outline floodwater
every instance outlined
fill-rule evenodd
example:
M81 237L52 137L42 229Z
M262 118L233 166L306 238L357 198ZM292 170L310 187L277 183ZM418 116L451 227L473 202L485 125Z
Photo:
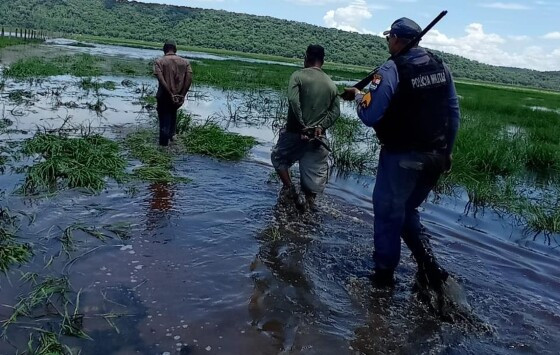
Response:
M199 86L188 102L185 109L201 120L213 119L234 131L255 136L259 141L248 159L233 163L192 155L178 155L174 163L176 174L194 180L189 184L111 183L98 196L74 190L47 196L25 197L13 192L25 176L9 167L0 177L1 205L20 219L17 235L23 241L33 244L35 255L31 262L0 276L0 319L8 319L19 295L29 292L30 284L20 280L21 272L35 272L43 276L68 276L73 291L68 296L74 304L79 291L79 312L83 317L83 329L93 340L63 336L61 341L84 354L433 354L556 354L560 352L560 252L554 240L526 234L513 220L490 211L465 213L466 200L457 197L431 196L421 212L430 231L437 256L458 282L469 306L462 316L451 322L419 299L413 288L415 265L406 251L397 272L398 283L393 291L375 290L365 276L372 269L372 220L371 195L374 177L332 174L317 214L303 216L276 203L280 185L269 177L273 169L268 161L283 104L280 95L267 107L253 105L256 93L227 92ZM3 147L30 137L38 128L57 129L66 121L65 130L85 125L116 139L138 126L153 124L153 112L139 103L143 88L154 84L150 78L134 79L132 83L120 84L126 78L101 78L118 82L117 90L85 93L73 77L56 77L35 84L7 81L1 97L0 110L9 126L0 141ZM60 320L53 308L62 306L54 299L51 306L38 306L30 318L21 317L19 322L8 327L6 340L0 340L0 355L25 351L30 333L39 328L56 330ZM62 250L63 230L76 223L102 231L111 237L103 242L79 231L74 231L75 249L68 257ZM106 109L102 113L90 109L87 104L102 100ZM11 167L30 162L8 162Z
M132 58L137 59L150 59L155 58L161 55L161 50L150 49L118 46L114 45L94 44L87 44L89 47L83 47L77 46L80 42L74 40L58 38L47 40L46 44L63 48L66 50L74 50L74 51L103 56L115 56ZM277 64L291 66L296 66L293 64L284 62L263 60L247 58L235 56L214 55L207 53L191 51L181 51L180 55L184 56L191 59L231 60L241 61L266 64Z

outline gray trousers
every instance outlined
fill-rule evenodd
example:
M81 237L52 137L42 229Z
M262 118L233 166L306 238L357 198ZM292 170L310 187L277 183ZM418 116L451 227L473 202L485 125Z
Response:
M328 173L328 159L329 151L323 146L317 142L309 141L301 139L301 134L297 133L288 132L284 129L281 129L278 141L271 154L271 160L273 165L276 170L288 170L297 162L299 162L300 180L301 188L304 192L316 194L323 192L327 181Z

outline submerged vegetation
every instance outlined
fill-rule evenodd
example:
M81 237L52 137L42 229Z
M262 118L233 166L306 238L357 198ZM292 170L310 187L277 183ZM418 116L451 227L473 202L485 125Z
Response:
M172 174L174 153L181 152L181 147L184 153L205 155L224 160L239 160L247 156L251 148L258 143L254 138L231 133L213 123L195 124L190 115L181 110L178 112L177 129L177 140L182 143L180 147L174 143L168 148L157 146L157 133L150 129L142 129L128 135L124 141L126 147L134 158L139 160L143 165L134 169L133 174L141 180L160 182L187 182L191 180L183 177L177 177Z
M84 90L97 92L102 89L109 90L115 90L116 88L116 83L112 81L104 81L96 80L90 77L85 77L87 78L83 78L80 82L80 87Z
M42 57L32 57L21 59L12 64L4 70L4 76L19 79L23 79L45 77L60 75L70 75L78 77L93 77L110 74L119 75L147 75L151 73L151 69L148 61L138 60L130 60L111 58L106 58L85 54L77 54L73 55L63 55L52 58ZM84 89L88 86L88 82L86 81ZM95 85L91 80L89 84Z
M157 146L157 134L154 130L146 129L142 129L128 135L124 141L124 143L134 158L139 160L143 165L134 169L133 174L138 178L142 180L162 183L181 182L188 182L189 179L172 175L173 165L173 158L170 152Z
M29 168L23 190L28 193L43 189L51 189L59 187L78 188L85 188L98 191L104 188L107 176L121 182L125 176L126 161L120 154L119 144L99 135L92 135L84 137L73 138L57 134L39 133L26 142L23 149L24 154L38 156L39 162Z
M15 232L17 228L16 224L17 220L14 216L11 216L9 210L5 209L0 209L0 272L7 272L10 266L17 264L21 264L29 260L32 254L31 246L29 244L17 242Z
M363 174L373 173L375 170L376 155L378 148L371 130L366 130L358 119L346 116L341 116L335 123L335 125L328 130L328 134L331 139L331 145L333 161L336 168L343 172L357 172Z
M205 155L223 160L240 160L246 157L250 151L257 143L255 138L228 132L221 127L214 123L208 122L200 125L192 123L191 119L188 115L181 113L178 119L178 131L180 139L188 153Z

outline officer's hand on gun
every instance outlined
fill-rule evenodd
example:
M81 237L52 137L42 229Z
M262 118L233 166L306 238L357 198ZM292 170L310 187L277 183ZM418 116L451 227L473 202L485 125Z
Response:
M341 94L340 95L343 100L348 101L352 101L355 99L356 95L360 93L361 91L358 89L354 87L348 87L350 88L345 88L343 93Z

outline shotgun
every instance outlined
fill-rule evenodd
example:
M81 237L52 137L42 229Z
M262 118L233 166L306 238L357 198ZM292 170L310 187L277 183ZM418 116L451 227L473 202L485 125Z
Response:
M387 60L392 60L402 54L405 53L418 44L425 34L431 30L449 11L442 11L431 23L424 28L424 30L415 37L404 47L398 52L390 56ZM352 87L362 90L372 81L373 77L378 71L380 68L379 66L372 71L363 79L354 85ZM345 93L341 94L341 96L343 99L348 101L353 99L345 97Z

